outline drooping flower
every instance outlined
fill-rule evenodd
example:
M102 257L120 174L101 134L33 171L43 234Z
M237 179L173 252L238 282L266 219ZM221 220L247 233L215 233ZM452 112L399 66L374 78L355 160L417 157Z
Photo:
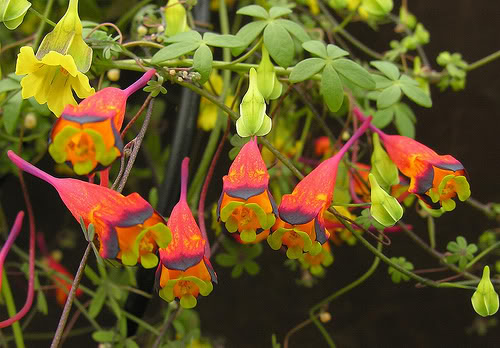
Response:
M33 49L27 46L22 47L16 63L16 75L27 75L21 81L23 99L34 97L41 104L47 103L50 110L59 116L67 104L76 104L73 94L73 89L80 98L88 97L94 93L94 89L90 87L88 78L84 75L90 68L92 57L92 50L84 41L82 35L82 26L78 14L78 0L71 0L66 13L57 24L51 33L47 34L43 40L35 56Z
M187 17L186 10L182 2L178 0L168 0L165 10L166 25L165 36L169 37L173 36L179 33L185 32L191 30L187 22Z
M30 1L24 0L0 0L0 22L3 22L8 29L12 30L17 28L22 22L27 12L31 5Z
M83 220L86 227L92 223L100 244L99 253L104 258L119 258L124 265L134 266L138 261L146 268L155 267L158 263L158 258L155 254L159 247L166 247L171 239L171 234L163 218L139 194L135 193L125 196L109 188L70 178L60 179L52 176L35 167L18 156L12 151L8 151L8 156L13 163L21 169L51 184L58 192L62 200L77 221Z
M452 156L448 155L438 155L435 151L420 143L408 137L396 135L388 135L377 128L371 125L372 130L378 133L391 159L402 173L410 179L410 183L409 192L415 194L421 199L433 208L437 208L441 207L446 211L450 211L454 209L456 204L453 198L457 196L462 201L468 200L470 193L470 186L467 180L467 174L462 164ZM358 118L365 119L360 110L356 109L354 111Z
M282 92L282 85L279 81L276 74L274 66L271 61L269 54L265 46L262 46L262 58L260 63L257 69L257 80L258 88L262 95L266 101L273 100L279 98Z
M325 243L329 236L329 232L325 229L324 213L329 207L332 201L338 167L340 160L357 138L363 134L370 124L368 119L362 125L335 155L323 162L299 182L291 193L283 196L279 208L279 219L273 228L273 232L268 238L269 245L277 251L284 244L287 248L287 256L292 259L299 258L303 252L308 252L313 256L319 254L322 249L321 245Z
M173 209L167 224L172 233L172 242L166 247L159 248L160 262L157 271L157 278L160 286L159 295L169 303L176 298L180 299L180 303L183 308L192 308L196 306L198 294L206 296L213 290L212 282L217 282L217 277L209 260L205 253L205 246L208 242L203 236L194 219L186 200L189 158L185 158L182 163L181 176L181 189L180 200Z
M123 123L127 98L142 87L149 81L156 71L152 69L144 74L140 79L124 90L112 87L105 88L85 99L78 105L67 105L61 116L54 124L49 137L49 152L57 163L66 163L72 167L77 175L89 174L96 170L102 170L111 164L116 158L121 156L123 149L123 143L119 133Z
M263 160L257 145L257 138L255 137L246 143L242 148L232 164L227 175L223 177L223 190L218 203L217 215L220 220L225 223L226 229L231 233L238 232L242 241L248 243L259 241L267 237L269 230L274 224L276 220L277 210L276 205L272 196L268 189L269 177L266 166Z

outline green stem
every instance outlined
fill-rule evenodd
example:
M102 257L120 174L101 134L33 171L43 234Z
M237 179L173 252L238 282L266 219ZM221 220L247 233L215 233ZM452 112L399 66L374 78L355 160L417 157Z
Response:
M248 51L245 54L238 58L234 60L229 62L225 65L219 66L219 68L223 69L226 67L243 62L244 61L250 57L253 53L259 49L263 41L263 40L262 36L257 43Z
M36 33L33 45L33 47L38 47L43 31L45 27L45 23L50 20L47 18L52 8L52 7L54 0L48 0L44 11L43 17L44 17ZM49 21L52 23L49 23L55 27L56 23ZM30 10L34 11L37 13L31 6Z
M369 206L373 203L369 202L361 203L345 203L337 202L333 202L329 205L332 206L338 206L355 207L364 207Z
M155 42L147 41L132 41L122 44L121 46L125 48L135 47L136 46L149 47L161 49L165 47L165 46Z
M29 10L31 12L41 19L41 20L50 25L53 27L57 26L56 25L56 23L47 18L47 17L36 10L32 7L30 7Z
M116 24L119 28L123 29L123 28L128 22L130 20L136 15L136 13L146 5L152 1L153 0L144 0L140 2L121 17Z
M492 210L491 205L492 204L484 204L471 197L470 197L464 202L485 214L488 218L493 219L495 219L497 214Z
M260 143L264 145L269 150L286 166L290 169L293 174L300 180L304 179L304 175L293 165L291 161L275 148L272 145L267 139L263 137L259 137L258 139Z
M360 277L351 283L339 290L329 296L311 308L310 313L309 311L310 318L315 324L321 332L331 348L336 346L330 336L316 316L315 312L323 306L329 303L339 297L348 292L362 283L370 277L374 272L378 266L380 262L380 258L377 256L368 270ZM379 242L376 250L381 254L383 244Z
M160 334L160 331L148 323L134 315L128 312L124 311L122 311L123 315L127 318L133 321L144 328L145 329L146 329L152 333L157 336Z
M360 5L359 3L358 7L349 13L349 15L345 17L341 23L337 26L333 28L332 33L334 33L334 34L345 28L350 22L351 21Z
M474 258L466 265L464 269L467 269L471 267L478 261L490 252L495 249L499 247L500 247L500 241L497 241L497 242L493 244L484 250Z
M500 50L497 51L479 60L468 65L466 68L467 71L471 71L487 64L499 58L500 58Z
M429 243L431 248L434 249L436 248L435 233L435 224L434 219L433 217L429 215L427 219L427 223L429 238Z
M4 270L2 270L2 287L1 292L3 295L6 304L8 316L10 317L14 316L17 312L15 307L15 303L13 298L12 293L8 279ZM19 321L17 321L12 324L13 333L17 348L24 348L25 346L24 342L23 335Z
M302 131L299 142L299 148L296 153L294 157L295 161L297 161L302 155L306 138L309 133L309 131L311 124L312 118L313 116L311 112L309 112L306 117L305 123L303 128Z

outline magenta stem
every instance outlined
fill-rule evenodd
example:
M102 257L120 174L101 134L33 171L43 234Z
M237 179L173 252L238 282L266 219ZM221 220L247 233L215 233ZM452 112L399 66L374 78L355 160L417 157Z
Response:
M30 163L26 161L16 154L11 150L8 150L7 154L9 158L19 169L35 176L45 181L54 186L58 179L54 177L34 166Z
M13 226L8 236L7 240L3 246L0 252L0 292L2 287L2 275L4 262L7 255L12 245L19 234L21 228L24 215L24 211L20 211L17 215Z
M334 157L336 157L338 161L339 161L348 150L361 135L363 135L370 125L370 124L372 117L369 117L364 119L362 124L356 131L352 136L342 147L339 151Z
M364 122L368 117L363 114L361 110L357 107L356 106L353 110L353 111L355 115L360 121ZM387 137L388 135L373 125L371 123L369 126L370 130L371 130L376 133L379 134L380 137L383 138Z
M181 189L180 200L182 201L186 201L187 189L188 180L189 168L189 157L185 157L182 162L181 169Z
M152 70L149 70L144 74L135 82L127 88L124 91L127 97L127 98L138 90L145 86L149 80L153 77L156 72L156 70L154 69L150 69Z

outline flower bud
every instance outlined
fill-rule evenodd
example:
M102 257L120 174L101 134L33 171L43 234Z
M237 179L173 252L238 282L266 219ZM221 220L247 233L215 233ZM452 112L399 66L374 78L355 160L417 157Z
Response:
M26 13L31 5L27 0L0 0L0 22L3 22L6 27L11 30L16 29L22 22Z
M143 25L139 25L137 28L137 34L142 37L144 36L148 33L148 29L144 26Z
M107 77L110 81L115 82L119 80L120 78L120 70L115 68L116 69L111 69L107 71Z
M403 209L397 200L393 197L384 191L379 185L374 175L371 172L369 175L369 179L371 190L371 203L370 212L373 218L378 222L386 227L393 226L396 222L400 220L403 214Z
M372 169L371 171L376 178L378 183L385 189L388 190L390 186L395 185L399 183L399 175L397 167L382 147L380 143L379 136L376 132L373 135L373 141L374 149L371 158Z
M282 85L278 80L275 71L274 66L271 61L267 50L263 45L262 50L262 58L260 63L257 69L257 75L258 87L263 96L267 101L278 98L281 94L282 90Z
M180 0L169 0L165 9L166 25L165 36L169 37L173 36L179 33L189 31L190 29L187 23L187 19L186 10L183 4L178 1Z
M24 119L24 127L27 129L33 129L36 127L37 123L37 118L35 113L29 112L31 113L26 114L25 118Z
M331 319L331 314L328 312L321 312L319 316L319 318L322 323L326 323L330 321Z
M499 305L499 296L495 291L492 283L490 279L490 271L488 266L485 266L483 270L483 274L478 286L471 299L472 305L475 311L480 315L484 317L494 315L498 311Z
M244 96L240 105L240 118L237 120L236 125L237 132L240 137L247 137L256 135L259 136L264 136L270 132L272 125L272 121L266 114L266 106L264 98L258 88L257 73L255 69L251 67L250 72L248 92Z

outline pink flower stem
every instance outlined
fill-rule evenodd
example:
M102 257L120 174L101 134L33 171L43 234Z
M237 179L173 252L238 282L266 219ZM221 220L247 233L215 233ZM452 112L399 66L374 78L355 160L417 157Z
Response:
M205 221L205 202L209 186L219 157L221 153L230 128L230 118L228 118L226 129L214 155L206 176L200 195L198 207L198 222L202 235L206 242L205 245L205 256L210 259L211 253L210 246L207 235Z
M35 233L35 222L32 207L24 180L21 167L19 168L19 178L28 212L30 231L29 254L29 268L28 291L26 300L24 306L18 313L6 320L0 322L0 329L9 326L18 321L25 316L32 306L34 295L35 249L35 242L36 238ZM12 151L7 152L12 161L11 153L16 157L18 157ZM33 170L29 166L26 171ZM41 173L37 173L38 175L34 174L34 175L38 176ZM33 165L32 167L36 169Z
M355 191L355 179L354 181L352 177L349 183L349 189L351 197L356 204L366 203L359 198L359 197ZM353 176L351 175L353 174L349 173L350 176Z
M0 252L0 292L2 287L2 275L4 262L10 248L14 242L20 232L24 215L24 211L20 211L17 215L13 226L5 243L2 248Z
M135 82L123 91L127 94L127 98L138 90L145 86L149 80L153 77L156 72L156 70L154 69L150 69L145 73Z
M180 200L182 201L186 201L187 191L188 178L189 170L189 157L185 157L182 162L181 167L181 187Z
M355 115L360 121L364 122L368 117L363 114L361 110L357 107L356 106L353 110L353 111ZM386 136L388 135L373 125L371 123L369 126L370 130L371 130L379 135L382 138L388 137Z
M343 156L359 137L364 134L366 130L370 127L371 124L370 124L372 117L368 117L363 119L363 123L362 124L351 137L342 147L336 155L334 156L337 157L339 161Z

